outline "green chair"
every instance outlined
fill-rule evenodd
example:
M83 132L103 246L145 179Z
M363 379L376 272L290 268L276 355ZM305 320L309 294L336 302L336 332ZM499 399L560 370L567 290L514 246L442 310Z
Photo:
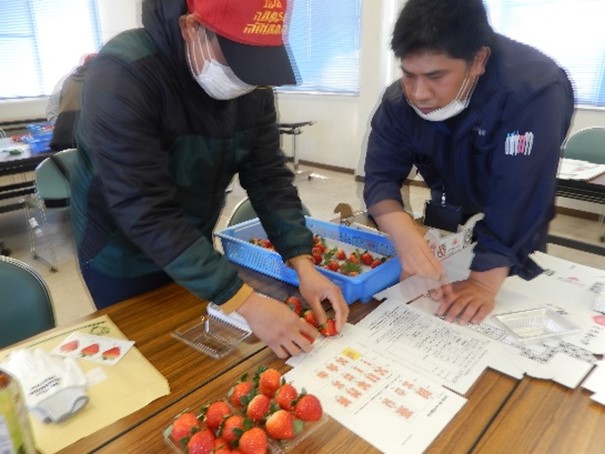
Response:
M35 169L35 194L27 200L26 207L27 226L30 238L30 250L33 257L40 260L48 265L52 271L57 271L57 260L54 245L48 233L47 210L47 203L62 206L68 205L70 196L69 172L73 165L77 149L68 149L56 153L42 161ZM46 238L51 259L44 259L38 252L38 238Z
M237 204L227 222L227 226L231 226L237 224L256 218L257 216L253 207L248 197L246 197ZM310 216L310 213L307 207L303 203L302 206L303 212L305 216Z
M56 325L50 292L42 276L33 268L25 263L10 257L0 256L0 287L2 294L0 301L0 349L52 328Z
M580 130L569 136L563 144L561 149L563 158L580 160L598 164L605 164L605 127L590 127ZM605 235L602 235L602 229L605 219L605 206L604 206L599 217L598 223L601 243L605 241Z

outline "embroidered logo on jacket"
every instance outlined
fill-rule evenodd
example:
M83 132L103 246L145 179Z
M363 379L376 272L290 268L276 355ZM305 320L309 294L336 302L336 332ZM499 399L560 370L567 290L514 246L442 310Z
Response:
M514 133L508 133L506 138L505 145L505 155L522 155L529 156L531 153L534 138L534 134L531 132L526 132L520 135L518 131Z

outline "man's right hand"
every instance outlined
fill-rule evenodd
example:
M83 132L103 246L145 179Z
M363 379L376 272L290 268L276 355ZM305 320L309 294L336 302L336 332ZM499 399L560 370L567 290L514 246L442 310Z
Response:
M318 336L318 331L295 313L284 303L272 298L253 292L236 311L245 318L255 335L269 346L280 359L296 355L302 351L307 352L312 350L312 340Z

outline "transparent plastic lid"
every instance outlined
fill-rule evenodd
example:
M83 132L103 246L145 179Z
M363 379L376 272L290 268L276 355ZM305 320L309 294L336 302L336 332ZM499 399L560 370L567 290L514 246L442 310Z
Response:
M579 332L581 328L571 321L548 308L538 308L528 310L497 314L492 317L498 322L522 343L536 343L559 339L565 336Z

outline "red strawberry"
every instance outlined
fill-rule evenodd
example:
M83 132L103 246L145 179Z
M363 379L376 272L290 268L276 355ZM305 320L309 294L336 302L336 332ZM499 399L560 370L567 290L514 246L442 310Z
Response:
M232 452L230 444L225 440L224 439L219 437L215 439L214 444L214 449L213 454L231 454Z
M295 406L294 415L298 418L304 421L315 421L319 420L322 416L323 412L321 404L318 398L311 394L305 394L300 397Z
M318 323L312 310L308 309L303 313L302 317L311 325L316 328L318 327Z
M272 368L270 368L263 371L259 374L258 384L259 392L269 397L273 397L273 396L280 385L282 376L280 372Z
M294 296L289 296L285 301L285 302L291 310L293 310L296 314L300 316L302 313L302 301L298 298Z
M381 265L384 262L380 260L374 260L370 265L372 269L377 267Z
M275 394L274 399L282 409L288 410L292 410L294 407L294 403L298 397L298 393L292 384L287 383L279 387Z
M370 266L374 260L374 257L367 251L365 251L360 257L361 262L365 265Z
M231 444L239 438L244 429L244 416L240 415L231 415L224 421L219 431L219 435L229 443Z
M323 261L323 257L321 253L317 252L313 252L312 254L313 260L315 265L319 265Z
M92 356L98 353L99 351L99 345L98 343L94 343L82 349L80 352L83 356Z
M65 353L73 351L77 349L79 345L78 341L77 340L73 340L64 344L60 347L60 351Z
M215 438L214 435L210 429L205 429L205 430L197 432L192 436L187 444L188 454L211 454L214 449L214 442Z
M265 426L267 433L269 436L278 440L294 438L298 433L300 433L303 427L303 423L301 420L295 419L293 414L285 410L281 409L273 413L267 418Z
M345 260L346 258L346 254L343 249L339 249L334 255L334 259L335 258L338 260Z
M324 336L327 337L332 337L337 335L338 334L335 327L335 320L330 318L319 328L320 333Z
M269 412L271 404L271 399L267 396L263 394L258 394L252 398L246 409L246 415L253 421L259 423L266 417Z
M338 272L340 268L340 264L337 262L332 260L325 265L325 268L330 270L333 271Z
M219 427L225 417L230 415L231 411L229 407L226 402L222 401L216 401L202 408L203 420L206 424L212 431L216 431Z
M114 359L120 356L121 351L119 347L116 346L107 350L102 353L102 358L105 360L109 360Z
M200 422L194 413L190 412L186 412L177 417L173 423L170 436L173 441L178 444L182 439L191 435L192 430L199 430L200 426Z
M267 434L261 427L254 427L244 432L239 441L239 450L244 454L266 454L268 446Z
M241 400L244 396L248 395L253 388L253 383L243 378L244 381L241 381L235 384L231 389L228 394L229 401L234 407L239 408L243 408L244 404Z
M348 261L354 264L359 264L360 262L359 252L354 252L350 254L348 258Z

